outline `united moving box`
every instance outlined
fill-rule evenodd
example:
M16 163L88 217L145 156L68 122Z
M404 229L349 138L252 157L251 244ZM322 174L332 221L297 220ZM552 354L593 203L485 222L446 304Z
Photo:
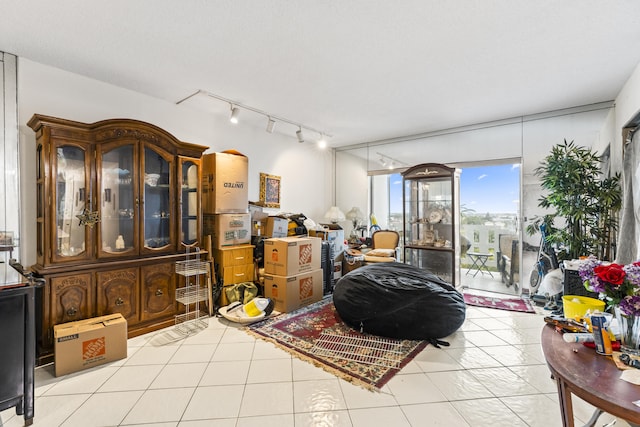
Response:
M56 325L54 327L55 375L59 376L82 370L127 357L127 323L120 313Z
M230 213L246 213L248 209L248 158L237 151L227 150L228 151L205 154L202 158L202 199L203 213L211 214Z
M264 275L264 296L274 301L274 310L281 312L289 312L318 301L323 297L323 269L317 269L309 272L291 276Z
M264 240L264 264L265 274L284 276L290 276L319 269L321 268L321 239L313 237L284 237L282 238L272 238Z
M248 244L251 242L251 221L250 214L237 213L239 214L203 214L203 227L204 235L211 235L213 248L220 248L237 245Z

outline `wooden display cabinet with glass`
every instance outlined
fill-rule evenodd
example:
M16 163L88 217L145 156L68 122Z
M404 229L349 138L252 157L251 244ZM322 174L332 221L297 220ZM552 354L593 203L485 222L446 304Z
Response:
M428 270L453 285L459 284L459 179L460 171L441 164L422 164L410 168L403 173L403 262Z
M182 142L158 127L137 120L117 119L88 124L35 114L28 124L36 133L37 151L37 262L32 270L45 279L45 288L42 294L42 334L39 338L39 360L44 361L51 358L53 345L52 330L55 324L119 312L127 319L130 337L168 326L173 323L176 312L174 262L183 258L186 249L202 245L200 203L200 158L207 147Z

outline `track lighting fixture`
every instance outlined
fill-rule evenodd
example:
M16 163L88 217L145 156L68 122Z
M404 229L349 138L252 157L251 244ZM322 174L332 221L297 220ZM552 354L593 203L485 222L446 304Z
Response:
M392 170L395 168L403 167L404 166L408 166L406 163L390 157L379 152L376 152L376 155L380 156L379 158L379 162L382 167L387 169Z
M234 124L238 122L239 109L248 110L264 116L268 119L266 130L269 134L274 132L276 121L294 126L298 128L296 132L297 139L301 143L305 142L302 129L320 134L320 138L318 141L318 145L322 148L326 148L326 138L330 138L333 136L324 132L287 119L283 117L273 115L262 110L254 108L250 106L236 102L230 99L202 90L199 90L176 102L177 106L178 105L197 95L202 94L229 104L231 109L230 120Z
M326 139L325 139L323 134L321 132L320 137L320 138L318 141L318 147L321 149L325 149L327 145Z
M234 124L237 124L238 122L239 109L231 104L231 109L230 122Z
M269 115L266 130L269 133L273 133L275 126L276 123Z

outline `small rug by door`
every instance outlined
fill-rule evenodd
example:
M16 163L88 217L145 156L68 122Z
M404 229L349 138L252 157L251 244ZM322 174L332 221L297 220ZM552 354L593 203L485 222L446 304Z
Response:
M476 295L467 293L463 293L464 299L467 305L513 311L532 313L535 313L535 308L530 300L519 298L501 298Z
M359 333L344 323L335 309L331 295L318 302L293 312L270 318L258 323L249 325L244 329L250 334L274 343L298 358L311 363L341 378L369 389L379 389L385 384L420 352L426 347L427 341L399 340Z

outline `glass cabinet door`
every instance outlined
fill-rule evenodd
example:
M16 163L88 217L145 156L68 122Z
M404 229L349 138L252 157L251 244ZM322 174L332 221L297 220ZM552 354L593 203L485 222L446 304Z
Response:
M53 196L55 211L55 228L53 232L54 246L53 261L66 261L82 259L90 256L90 242L91 234L89 226L82 224L78 216L95 208L91 207L91 182L89 172L89 161L90 157L87 151L87 146L73 145L59 145L54 147L54 154L57 158L53 163L54 167L52 171Z
M181 156L179 169L180 171L179 183L180 193L180 241L182 245L188 247L195 246L199 243L200 229L200 220L199 216L200 204L200 161L196 159L182 158Z
M143 150L144 178L143 187L143 231L145 252L154 252L170 248L173 244L173 229L174 219L171 214L172 208L172 176L171 172L173 165L171 161L172 157L167 153L145 146Z
M110 145L103 146L103 152L98 160L100 191L100 207L101 217L99 238L100 242L100 254L106 256L113 256L125 253L132 254L137 252L136 240L137 232L136 219L137 215L138 197L136 188L135 159L135 143L131 143L114 147Z

